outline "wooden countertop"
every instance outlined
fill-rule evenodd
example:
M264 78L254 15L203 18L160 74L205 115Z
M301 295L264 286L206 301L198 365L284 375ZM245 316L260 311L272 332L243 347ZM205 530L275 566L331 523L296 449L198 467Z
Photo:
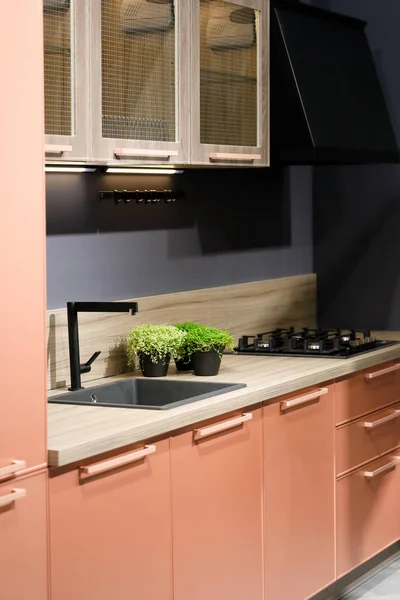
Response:
M218 377L198 379L247 384L245 388L168 410L154 410L48 404L48 461L50 466L60 467L138 442L152 437L159 436L189 425L314 385L320 384L400 357L400 344L348 359L260 357L238 355L224 356ZM168 378L193 379L193 374L178 373L171 366ZM399 332L379 332L380 339L400 339ZM86 387L112 382L127 376L121 376L94 381ZM48 395L55 395L65 391L58 389Z

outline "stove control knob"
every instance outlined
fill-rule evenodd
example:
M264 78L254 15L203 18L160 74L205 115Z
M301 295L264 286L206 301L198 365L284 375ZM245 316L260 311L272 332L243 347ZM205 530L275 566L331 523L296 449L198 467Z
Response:
M259 349L260 348L265 349L269 349L270 345L271 344L267 341L259 341L257 345Z
M308 349L314 351L319 351L320 349L320 344L318 343L312 343L308 345Z

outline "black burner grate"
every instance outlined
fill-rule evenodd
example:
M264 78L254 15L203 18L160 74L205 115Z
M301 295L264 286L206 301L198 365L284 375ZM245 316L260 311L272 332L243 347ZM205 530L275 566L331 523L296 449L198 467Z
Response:
M370 330L313 329L306 328L296 331L294 327L277 329L259 334L243 336L239 339L236 351L240 354L293 356L312 356L345 358L395 343L375 339L371 334Z

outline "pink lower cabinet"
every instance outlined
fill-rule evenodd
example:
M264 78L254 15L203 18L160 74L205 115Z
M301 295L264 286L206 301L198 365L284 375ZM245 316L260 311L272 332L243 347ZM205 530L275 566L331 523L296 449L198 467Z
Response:
M0 600L48 600L48 562L47 539L47 471L37 474L19 478L0 484Z
M337 506L337 576L339 577L379 552L400 538L400 448L399 451L377 460L338 480L336 492Z
M334 434L332 385L286 396L281 400L264 408L265 550L265 600L304 600L331 583L335 579L334 528Z
M223 417L215 423L199 427L171 439L171 456L173 507L174 580L174 600L202 600L207 599L230 600L262 600L263 595L262 558L262 434L261 409L241 413L232 417Z
M169 453L169 440L164 440L103 461L99 463L90 464L50 479L50 522L51 584L52 600L125 600L129 599L152 600L172 600L172 550Z

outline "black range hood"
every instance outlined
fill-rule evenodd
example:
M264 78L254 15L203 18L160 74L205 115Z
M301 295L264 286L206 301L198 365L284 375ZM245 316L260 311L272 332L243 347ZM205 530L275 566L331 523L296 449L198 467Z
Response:
M290 0L271 0L270 47L270 113L271 163L302 164L346 164L399 163L399 151L394 132L365 31L366 22Z

